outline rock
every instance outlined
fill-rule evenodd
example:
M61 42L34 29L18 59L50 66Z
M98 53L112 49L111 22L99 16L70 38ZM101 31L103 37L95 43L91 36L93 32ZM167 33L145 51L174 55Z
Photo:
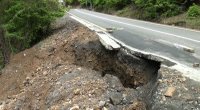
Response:
M166 97L164 95L162 98L162 101L166 101Z
M195 50L192 48L183 48L184 51L191 53L195 53Z
M92 94L88 94L89 97L92 97Z
M10 102L10 100L6 100L5 104L9 104Z
M2 105L4 103L0 101L0 105Z
M26 80L29 81L30 79L30 77L26 77Z
M59 108L59 106L52 106L50 110L58 110Z
M105 101L100 101L99 103L99 107L103 107L106 103Z
M7 96L7 99L11 99L12 97L11 96Z
M180 82L185 82L187 79L184 77L180 79Z
M193 67L200 67L200 64L199 63L195 63L194 62Z
M74 95L79 95L80 93L80 89L76 89L75 91L74 89Z
M122 94L117 92L118 93L111 93L110 96L110 100L111 104L117 105L121 103L123 99L123 98Z
M172 97L176 90L176 88L174 87L168 87L168 88L164 95L167 97Z
M76 105L71 108L69 109L72 110L79 110L79 106L77 105Z
M109 110L105 107L104 106L102 110Z
M158 79L158 82L161 83L164 81L162 79Z
M182 97L182 99L188 100L188 101L193 99L193 96L190 94L183 94Z
M85 109L88 110L93 110L95 109L87 108Z
M52 47L49 49L50 54L51 53L54 52L56 48Z
M47 71L44 71L43 74L45 76L48 74Z
M88 60L88 62L92 62L92 60Z
M78 71L81 71L81 68L80 67L76 69L80 70Z
M173 81L174 80L170 79L166 81L169 83L172 83Z
M95 107L91 110L103 110L99 107ZM87 110L87 108L85 109Z
M23 81L24 86L28 86L30 83L30 77L26 77L25 81Z
M127 110L146 110L145 106L147 105L143 102L139 101L134 101L136 102L132 102L134 103L130 105Z

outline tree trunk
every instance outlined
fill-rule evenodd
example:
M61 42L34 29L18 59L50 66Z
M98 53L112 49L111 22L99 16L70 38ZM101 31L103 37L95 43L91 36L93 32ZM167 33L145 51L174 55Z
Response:
M8 64L10 59L10 54L11 54L8 44L5 39L5 34L4 29L0 27L0 49L3 57L3 61L4 65Z
M183 9L183 10L187 10L192 4L193 6L193 3L198 4L200 4L200 0L184 0L183 4L182 2L181 5Z

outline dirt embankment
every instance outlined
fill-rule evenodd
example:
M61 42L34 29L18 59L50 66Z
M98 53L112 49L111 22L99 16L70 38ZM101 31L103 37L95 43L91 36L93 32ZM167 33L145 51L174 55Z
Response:
M47 39L34 46L34 47L26 50L12 57L10 64L3 69L0 78L0 109L50 109L54 110L61 109L77 108L82 109L114 109L112 110L121 109L145 108L145 104L139 96L140 92L135 89L148 83L152 79L151 75L155 75L159 66L157 63L149 62L149 64L144 60L128 55L124 50L116 51L108 51L101 45L96 35L85 27L66 17L68 21L65 27L55 32Z
M179 80L173 83L167 81L179 79L182 81L187 82L185 78L180 79L181 76L173 77L174 79L168 77L169 72L163 68L158 72L160 68L160 63L136 57L127 53L126 50L113 51L109 51L104 48L99 41L95 33L71 19L66 16L67 23L63 28L56 31L50 37L31 48L24 51L12 57L10 64L3 69L0 76L0 110L47 110L45 109L54 110L78 110L76 109L85 110L124 110L142 110L154 108L158 109L164 109L166 108L165 104L174 104L178 98L173 99L169 98L164 99L165 90L169 85L176 87L176 82L179 82ZM190 103L188 107L193 106Z

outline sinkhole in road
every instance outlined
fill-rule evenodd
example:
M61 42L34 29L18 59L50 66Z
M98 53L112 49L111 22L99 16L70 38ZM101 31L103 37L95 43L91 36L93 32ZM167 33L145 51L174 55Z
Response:
M158 76L158 71L160 68L160 62L158 62L137 57L130 54L124 49L121 49L117 51L110 51L105 49L98 40L94 40L96 41L90 41L84 44L77 42L72 46L77 48L75 50L74 48L75 60L74 64L84 67L100 72L102 77L104 77L108 76L108 75L117 77L125 89L131 89L135 91L128 95L133 95L133 93L135 97L130 101L126 103L122 101L120 103L116 104L114 103L112 99L110 99L110 103L114 106L118 106L120 105L124 107L127 107L131 109L141 108L145 109L150 108L150 105L148 101L152 99L148 99L149 93L150 95L149 91L152 91L154 85L156 84ZM113 83L112 79L111 79L107 82L109 83ZM121 92L123 91L119 91L117 92ZM133 101L136 100L138 101Z

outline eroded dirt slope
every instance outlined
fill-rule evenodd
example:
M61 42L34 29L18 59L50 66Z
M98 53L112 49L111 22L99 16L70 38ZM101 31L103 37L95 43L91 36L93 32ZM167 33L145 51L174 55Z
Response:
M145 61L137 58L133 58L128 55L122 54L126 51L117 52L107 51L100 43L96 35L85 27L68 18L65 19L69 22L63 28L56 31L50 37L31 48L24 51L13 56L9 65L6 66L2 71L0 77L0 109L5 110L9 110L13 109L18 110L22 109L27 110L31 109L35 110L39 109L43 110L47 109L54 110L58 110L63 109L63 110L80 108L78 109L111 109L115 110L128 109L145 109L146 105L139 97L139 93L135 88L142 86L150 81L151 77L159 66L154 69L148 69L158 64L151 63L151 65L144 63ZM151 73L150 75L144 73L146 72ZM136 68L131 68L134 64Z

